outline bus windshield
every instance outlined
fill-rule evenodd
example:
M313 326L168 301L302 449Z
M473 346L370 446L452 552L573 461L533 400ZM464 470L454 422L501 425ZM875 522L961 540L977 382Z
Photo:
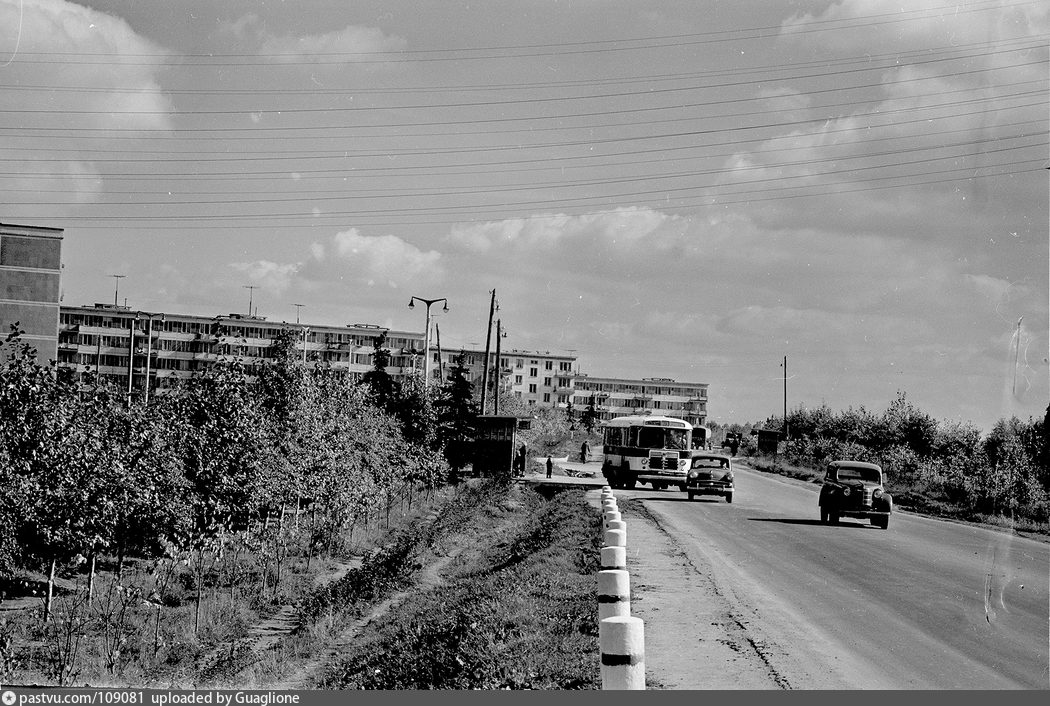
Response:
M634 445L640 448L655 449L687 449L689 442L689 431L682 429L672 429L660 427L643 426L635 428L637 435L637 441Z

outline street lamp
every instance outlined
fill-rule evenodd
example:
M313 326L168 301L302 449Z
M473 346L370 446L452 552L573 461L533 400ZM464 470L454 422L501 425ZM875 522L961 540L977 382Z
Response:
M414 309L414 302L418 300L426 305L426 325L424 337L424 384L425 388L429 388L429 376L430 358L429 354L430 326L431 319L430 306L438 302L444 302L443 312L448 313L447 299L443 298L433 299L428 299L412 296L408 306L410 309Z

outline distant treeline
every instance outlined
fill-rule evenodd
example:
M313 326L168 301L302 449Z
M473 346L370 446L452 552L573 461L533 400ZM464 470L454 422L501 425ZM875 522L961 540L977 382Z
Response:
M861 408L835 412L826 406L789 410L787 416L789 440L783 455L786 463L818 469L828 459L853 459L881 464L895 496L912 505L947 506L963 514L1005 516L1045 523L1050 519L1050 441L1046 434L1048 418L1023 421L1017 418L1000 419L986 436L972 425L955 422L940 422L913 406L902 391L881 414ZM771 417L759 425L727 425L724 430L745 432L740 454L756 455L755 438L748 433L755 426L782 431L783 417Z

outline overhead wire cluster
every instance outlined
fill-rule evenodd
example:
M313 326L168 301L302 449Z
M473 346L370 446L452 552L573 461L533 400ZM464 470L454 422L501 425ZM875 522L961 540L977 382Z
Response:
M140 89L23 80L3 87L9 98L0 107L0 185L21 214L31 211L49 222L75 221L80 228L226 228L424 225L601 212L645 205L682 214L722 206L1011 177L1047 167L1047 37L1024 37L787 63L688 70L673 62L698 46L769 40L781 27L756 27L695 34L501 47L443 48L368 54L330 53L305 57L278 54L150 55L19 53L9 64L56 78L55 64L162 66L171 86ZM529 59L564 60L580 55L610 56L645 56L644 66L668 64L668 72L624 72L622 62L609 61L609 73L553 80L501 81L507 68ZM421 66L428 75L436 65L501 66L492 82L433 83L413 79L403 68L391 73L356 73L348 69L362 63ZM924 20L938 11L930 8L861 18L809 22L794 33L825 33ZM320 67L347 69L340 85L291 83L296 73ZM151 99L151 110L96 104L98 94ZM1004 8L1000 2L976 2L951 11L972 15ZM134 117L167 119L171 127L136 127ZM235 74L228 87L202 84L217 72ZM80 198L87 179L102 194L93 202ZM88 165L82 176L70 176L69 163Z

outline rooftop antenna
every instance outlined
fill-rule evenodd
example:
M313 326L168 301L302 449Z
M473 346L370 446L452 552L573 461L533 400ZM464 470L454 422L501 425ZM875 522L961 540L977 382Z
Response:
M110 276L114 278L115 282L114 307L118 306L119 279L127 277L126 275L118 274L112 274Z
M300 303L296 303L292 305L296 307L296 324L300 324L300 319L299 315L300 313L300 309L305 305Z
M243 288L248 288L250 291L250 297L249 302L248 313L249 317L252 316L252 298L254 289L258 286L250 285L244 285Z

